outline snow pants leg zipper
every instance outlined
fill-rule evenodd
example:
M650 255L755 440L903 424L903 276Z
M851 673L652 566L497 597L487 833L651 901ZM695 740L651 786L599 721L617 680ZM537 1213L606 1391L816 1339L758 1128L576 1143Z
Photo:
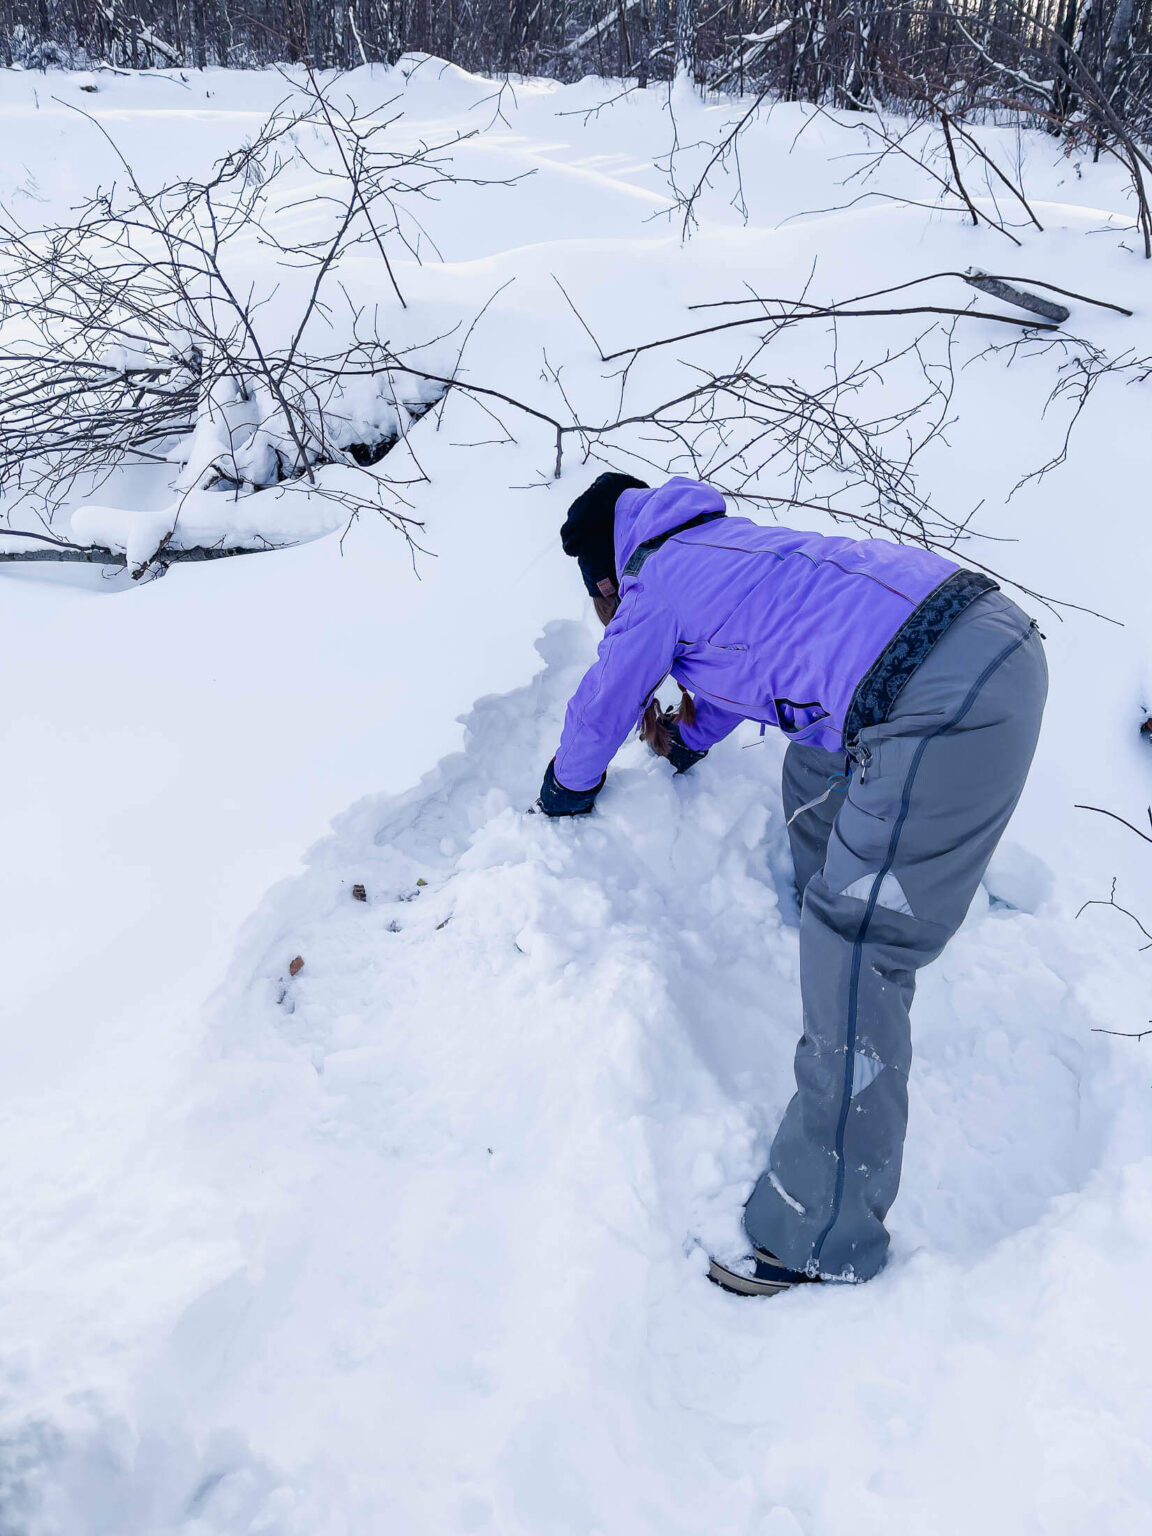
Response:
M861 733L870 754L867 775L854 777L829 829L821 868L814 868L824 830L806 816L792 824L798 880L804 879L800 937L804 1030L795 1058L796 1089L771 1148L769 1163L745 1209L745 1227L752 1241L794 1268L831 1279L866 1280L882 1269L890 1240L884 1222L898 1189L907 1116L907 1083L911 1057L909 1017L917 969L935 959L961 923L1022 790L1036 745L1048 683L1040 635L1017 606L998 592L990 592L961 615L910 679L886 722ZM807 748L792 747L785 772L786 802L827 766L821 751L806 765Z

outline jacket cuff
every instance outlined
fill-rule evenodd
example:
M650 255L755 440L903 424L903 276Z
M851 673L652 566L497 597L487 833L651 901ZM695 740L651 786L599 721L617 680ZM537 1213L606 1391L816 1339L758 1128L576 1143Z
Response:
M681 722L681 737L685 745L692 751L706 751L730 734L744 719L743 715L723 709L706 698L697 696L695 700L696 717L693 723Z
M588 814L593 808L594 802L606 779L606 773L593 788L582 790L570 790L556 778L553 759L547 767L542 784L538 803L541 810L550 817L561 817Z

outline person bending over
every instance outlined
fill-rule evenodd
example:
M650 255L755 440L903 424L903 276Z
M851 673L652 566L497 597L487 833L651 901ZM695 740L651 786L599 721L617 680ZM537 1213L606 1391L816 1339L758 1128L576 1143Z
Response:
M706 484L678 476L656 489L623 474L604 474L573 503L561 532L606 628L596 659L569 702L559 748L545 773L538 806L551 817L590 813L610 761L642 715L642 735L682 773L746 718L776 727L790 738L783 769L783 798L801 907L800 950L804 1030L795 1057L796 1088L743 1214L751 1254L732 1265L712 1259L709 1277L738 1294L772 1294L804 1281L865 1282L882 1270L890 1241L884 1220L897 1193L906 1125L911 1046L909 1016L917 970L935 959L959 926L1021 793L1035 748L1048 686L1038 627L987 578L926 549L764 526L726 512L722 494ZM654 692L668 673L687 692L680 710L658 713Z

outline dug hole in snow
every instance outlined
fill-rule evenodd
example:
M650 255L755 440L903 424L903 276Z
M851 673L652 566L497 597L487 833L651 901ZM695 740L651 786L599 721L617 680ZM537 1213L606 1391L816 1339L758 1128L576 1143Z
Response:
M779 795L780 742L744 727L680 779L633 741L618 757L593 817L559 825L527 813L597 634L555 535L565 505L601 465L575 462L551 485L549 434L460 450L497 433L458 395L413 441L432 482L414 494L437 556L413 572L401 539L366 523L335 539L121 591L91 575L5 579L6 755L27 781L4 809L8 1085L3 1114L0 1527L28 1536L365 1536L384 1531L522 1536L786 1536L1142 1534L1150 1516L1152 1138L1142 1044L1092 1032L1143 1027L1147 973L1123 919L1082 902L1148 888L1138 839L1074 808L1078 800L1140 813L1149 772L1135 728L1147 678L1146 519L1134 500L1147 397L1129 387L1085 415L1077 457L1013 501L995 557L1013 574L1124 621L1043 617L1054 679L1048 721L1030 787L962 930L918 987L910 1128L889 1269L868 1287L802 1290L764 1304L726 1297L703 1280L705 1251L739 1245L739 1213L788 1095L800 1019L795 902ZM477 330L476 372L527 397L545 341L590 409L609 408L615 391L551 279L558 274L607 337L642 340L747 271L799 293L817 256L830 293L933 268L994 267L986 233L904 206L785 221L844 196L829 169L854 141L792 106L765 119L746 173L747 230L718 186L688 247L649 217L671 203L653 161L669 141L660 95L582 120L609 89L589 80L569 88L527 81L501 123L459 150L473 169L535 170L493 213L476 187L428 214L449 260L399 273L423 316L475 311L510 274L518 278ZM979 363L980 336L957 383L961 418L926 468L939 495L1001 508L1016 477L1044 457L1036 420L1053 378L1043 359ZM1122 250L1123 190L1107 166L1076 181L1042 141L1027 141L1050 229L1028 240L1029 270L1137 305L1145 270ZM159 78L108 82L101 98L155 169L225 150L280 79L209 73L194 109ZM489 83L429 66L356 76L382 100L401 88L413 136L492 119ZM64 111L41 110L25 78L4 82L6 116L27 124L27 176L64 207L80 176ZM323 516L294 488L284 531L321 532ZM686 140L734 110L677 103ZM1102 339L1152 352L1142 317ZM786 352L787 367L821 367L827 339ZM299 870L299 851L346 810Z

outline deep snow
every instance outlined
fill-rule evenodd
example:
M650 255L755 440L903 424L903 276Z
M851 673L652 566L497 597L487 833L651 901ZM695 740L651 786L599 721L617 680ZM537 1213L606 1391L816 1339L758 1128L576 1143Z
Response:
M745 727L681 781L630 743L591 819L574 826L525 815L595 635L554 534L565 503L596 469L572 462L552 485L548 433L461 449L494 433L458 396L413 436L432 483L415 494L434 556L418 562L379 524L272 555L183 570L140 588L85 572L2 571L5 692L4 1034L0 1528L23 1536L434 1533L581 1536L712 1530L753 1535L1144 1532L1150 1515L1152 1141L1144 1044L1091 1032L1145 1027L1148 961L1121 915L1081 903L1109 892L1149 914L1146 848L1077 801L1142 816L1152 763L1136 729L1150 702L1143 469L1147 386L1104 389L1089 403L1069 464L1002 507L1010 487L1060 440L1059 412L1036 424L1055 375L1050 358L962 367L953 429L924 469L934 494L1019 544L973 547L990 563L1123 622L1042 614L1054 680L1048 722L1030 789L964 929L919 987L909 1142L890 1267L872 1286L745 1304L704 1283L704 1247L736 1243L738 1212L788 1094L798 1016L795 915L777 790L781 744ZM537 172L513 189L460 189L426 214L446 262L401 268L430 334L446 312L470 316L510 276L468 355L500 387L546 395L541 348L592 413L616 392L551 280L558 275L599 334L618 344L685 327L685 304L767 285L853 293L924 272L1006 262L988 232L887 202L785 223L844 201L856 133L781 107L756 128L743 162L748 228L718 188L686 248L666 223L668 114L657 92L581 117L615 86L530 84L476 107L491 85L427 64L406 84L404 132L486 129L459 151L476 174ZM1077 334L1150 354L1145 267L1124 245L1123 183L1029 138L1020 148L1044 224L1007 267L1131 305L1135 321L1076 311ZM204 168L284 90L274 74L111 79L80 99L129 140L145 171ZM8 150L0 190L59 211L101 174L100 152L50 96L77 91L77 76L0 78ZM677 101L682 143L732 115ZM821 368L826 340L783 345L783 369ZM354 89L385 100L404 80L362 71ZM958 340L967 361L991 337Z

